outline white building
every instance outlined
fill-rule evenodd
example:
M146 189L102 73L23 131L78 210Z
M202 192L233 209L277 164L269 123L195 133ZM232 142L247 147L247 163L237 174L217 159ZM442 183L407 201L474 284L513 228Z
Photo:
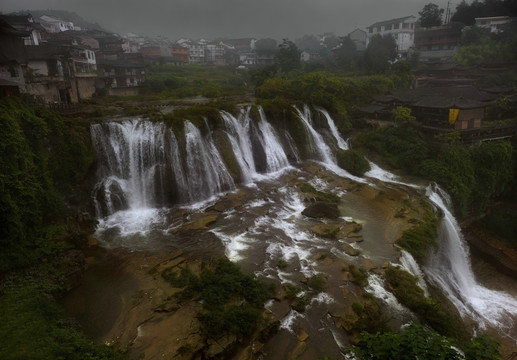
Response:
M71 30L75 30L73 22L66 21L59 19L53 18L49 16L45 15L44 15L39 18L40 22L40 23L48 32L52 33L56 33Z
M375 23L367 27L367 45L372 37L377 34L382 36L387 35L393 36L397 45L397 50L399 54L406 54L409 49L414 45L414 37L416 18L414 15L404 17Z
M475 25L481 28L485 28L490 30L490 32L494 33L498 33L502 31L502 27L506 24L510 23L513 19L508 16L499 16L495 17L487 17L475 18Z

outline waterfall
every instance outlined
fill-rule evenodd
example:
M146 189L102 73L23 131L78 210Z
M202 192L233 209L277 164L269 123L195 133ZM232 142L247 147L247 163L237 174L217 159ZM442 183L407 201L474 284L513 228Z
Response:
M105 125L95 124L91 126L92 141L102 164L100 171L102 179L96 186L98 194L105 198L106 209L101 212L103 216L124 208L132 209L154 207L164 191L165 173L165 156L164 149L166 142L164 125L136 120L131 121L126 120L120 123L114 122Z
M232 146L235 157L240 166L243 183L248 183L252 181L256 175L256 170L250 134L250 128L251 120L249 116L250 108L242 110L239 117L237 118L231 114L223 111L221 114L226 126L228 136Z
M318 109L325 117L327 120L330 129L332 134L336 140L338 147L343 150L348 150L349 146L348 141L345 141L341 136L334 121L325 109Z
M260 130L261 138L266 157L267 165L267 172L269 173L281 170L289 166L289 161L275 131L271 125L267 120L262 107L259 107L260 120L258 124Z
M306 127L307 131L309 132L311 141L313 142L312 147L316 154L319 160L327 164L336 164L335 158L331 150L324 140L322 136L312 127L311 122L311 114L309 108L306 106L304 106L304 110L302 113L296 106L295 109L299 117L302 121Z
M430 255L425 269L430 278L444 290L463 316L468 316L476 320L482 328L489 325L504 329L511 329L514 325L514 318L517 314L517 300L503 292L488 289L477 283L471 267L469 252L461 233L460 227L446 204L447 199L444 200L440 194L446 193L442 190L429 187L427 193L430 200L443 211L444 215L439 231L440 248L437 252Z
M186 165L188 182L188 198L190 202L203 201L216 194L233 189L235 185L231 176L225 166L211 136L207 136L207 140L203 138L198 128L193 125L190 121L186 120L184 126L185 130L186 150Z

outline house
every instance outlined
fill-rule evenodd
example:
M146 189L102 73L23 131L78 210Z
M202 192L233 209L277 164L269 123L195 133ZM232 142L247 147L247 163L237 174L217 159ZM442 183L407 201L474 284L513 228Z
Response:
M489 29L491 33L498 33L503 31L505 26L506 25L512 22L512 18L508 16L498 16L494 17L485 17L475 18L475 25L481 28Z
M64 31L73 30L75 30L73 22L71 22L55 18L45 15L44 15L39 18L40 25L41 24L46 31L50 33L56 33Z
M4 20L0 18L0 98L10 96L16 96L26 91L24 75L24 71L26 71L27 57L24 45L24 40L29 34L28 32L20 31L11 26Z
M400 105L408 107L412 109L412 113L420 123L426 126L438 128L445 128L457 130L463 130L480 128L488 106L492 105L495 99L494 95L480 90L471 85L459 85L457 86L435 87L422 87L415 89L410 89L394 91L392 93L393 98L390 100L394 106Z
M225 52L225 48L222 44L218 43L209 43L206 45L205 56L205 62L212 64L219 65L225 65L225 57L224 59Z
M116 59L112 59L106 58L98 60L97 64L98 70L98 79L96 87L100 92L105 92L109 95L122 96L130 96L138 95L140 89L146 82L144 58L141 54L123 53L118 55Z
M420 61L449 61L459 49L461 44L462 30L465 26L461 23L455 22L451 22L448 24L434 27L424 28L418 28L415 32L415 48L418 52Z
M188 45L189 53L189 63L191 64L204 63L205 61L206 56L205 51L205 44L201 43L192 43Z
M414 15L383 21L377 22L367 27L367 39L366 46L367 46L371 38L376 35L382 35L380 36L391 35L395 39L398 54L402 56L406 56L408 51L414 44L415 25L417 20Z
M366 49L367 39L368 37L366 31L365 31L361 29L355 29L355 30L351 32L347 35L354 43L357 51L363 51Z
M41 24L34 22L32 15L28 13L24 15L0 15L0 18L6 21L10 25L17 30L28 33L28 35L24 37L24 45L38 45L42 42L46 41L47 35L46 31Z
M172 44L171 47L171 53L172 57L179 61L182 64L188 64L189 60L189 48L178 44Z

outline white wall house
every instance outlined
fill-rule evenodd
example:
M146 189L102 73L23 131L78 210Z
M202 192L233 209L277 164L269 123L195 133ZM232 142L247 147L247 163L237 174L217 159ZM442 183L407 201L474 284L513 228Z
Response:
M489 29L492 33L498 33L502 31L502 27L506 24L510 23L513 19L508 16L498 16L496 17L487 17L475 18L475 25L481 28L485 28Z
M367 45L373 36L378 34L382 36L390 34L389 35L393 36L397 45L397 50L399 54L406 54L409 49L414 45L414 37L416 18L414 15L404 17L375 23L367 27Z
M75 30L73 22L70 22L50 17L51 16L44 15L39 18L40 22L40 23L48 32L52 33L56 33L71 30Z

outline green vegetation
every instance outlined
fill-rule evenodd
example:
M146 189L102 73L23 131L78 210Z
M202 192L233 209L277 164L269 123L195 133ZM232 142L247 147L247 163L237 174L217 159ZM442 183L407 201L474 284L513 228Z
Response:
M450 339L417 324L411 324L400 333L369 333L363 332L357 345L351 349L351 354L360 360L383 360L387 359L410 360L416 359L425 360L445 359L452 360L500 360L502 358L498 351L498 344L493 338L487 337L478 337L469 342L461 348ZM464 356L457 349L459 348L464 352Z
M480 225L485 228L492 233L506 240L509 245L517 249L517 210L513 209L508 209L500 208L494 210L487 216L482 220L480 221Z
M436 182L446 189L453 198L457 213L462 216L483 211L491 199L512 191L516 174L515 161L515 150L510 142L504 141L485 142L478 146L468 149L454 141L446 145L431 145L421 138L419 134L411 124L402 126L374 129L359 136L358 141L360 145L372 150L385 157L389 165L395 168L403 169L413 174L419 175Z
M340 201L340 197L334 194L317 190L311 185L307 183L304 183L300 188L300 189L303 193L307 193L315 195L318 199L318 200L331 203L339 203Z
M46 276L42 277L36 272L32 272L26 276L10 278L7 282L2 285L0 301L0 334L3 344L0 348L0 359L25 359L52 360L56 359L89 360L123 359L124 357L105 346L95 345L74 329L64 320L61 310L50 293L59 290L59 286L49 283Z
M417 278L406 271L396 267L389 267L386 271L386 280L390 289L395 296L401 303L412 311L426 324L430 326L441 334L460 339L465 338L465 332L461 318L457 315L447 313L439 302L430 297L425 297L423 290L417 285Z
M57 190L68 191L85 178L93 161L92 151L89 147L89 131L79 124L66 123L62 118L42 107L32 107L22 99L8 99L0 102L0 123L3 130L0 135L0 224L0 245L2 249L0 256L0 274L13 268L27 266L44 257L49 255L58 244L51 241L53 230L52 226L53 220L58 218L63 210L63 201Z
M416 258L420 260L424 259L427 253L428 249L432 247L436 249L438 248L437 237L438 233L437 231L439 224L439 220L428 203L425 203L426 212L421 221L409 229L404 231L400 238L395 242L410 253Z
M380 302L374 297L365 296L365 299L363 303L352 303L352 310L355 315L355 318L348 320L346 326L346 330L353 335L356 335L364 331L367 331L372 333L385 332L389 330L388 322L389 322L388 317L383 314Z
M285 77L276 77L268 79L260 86L255 89L256 96L262 99L274 99L279 97L295 103L303 103L311 105L321 106L326 109L332 114L342 120L346 118L346 109L354 105L361 104L369 100L372 95L385 93L394 87L393 82L390 78L383 76L356 77L354 78L342 76L338 73L320 72L302 73L294 72Z
M324 275L320 273L321 274L316 274L307 279L307 284L310 288L319 293L323 291L325 287L326 281L326 279Z
M340 150L337 154L337 162L340 167L349 172L353 175L358 176L363 176L365 172L369 171L371 168L368 162L361 153L355 150L349 149L351 150Z
M148 68L144 96L153 96L161 99L180 98L200 96L211 98L229 96L239 96L244 94L247 90L245 73L241 73L230 67L216 67L205 65L173 66L172 65L161 65Z
M194 274L188 269L184 269L178 274L170 269L164 270L161 275L175 287L184 288L177 296L182 300L198 299L202 301L204 310L198 313L198 318L203 325L203 334L211 339L222 334L233 334L240 338L253 332L260 325L263 304L270 294L270 289L266 283L249 274L243 274L237 265L222 257L213 267L203 269L199 276Z
M0 349L0 359L117 359L122 357L106 347L94 345L66 322L54 297L69 288L67 275L81 269L80 259L71 256L68 250L79 243L79 235L64 225L66 215L62 198L63 192L80 192L76 189L84 180L94 159L88 142L90 138L88 127L76 122L67 122L57 115L42 107L31 105L22 98L0 100L0 121L3 130L0 135L0 245L2 249L0 256L0 273L2 277L0 289L0 334L4 344Z

